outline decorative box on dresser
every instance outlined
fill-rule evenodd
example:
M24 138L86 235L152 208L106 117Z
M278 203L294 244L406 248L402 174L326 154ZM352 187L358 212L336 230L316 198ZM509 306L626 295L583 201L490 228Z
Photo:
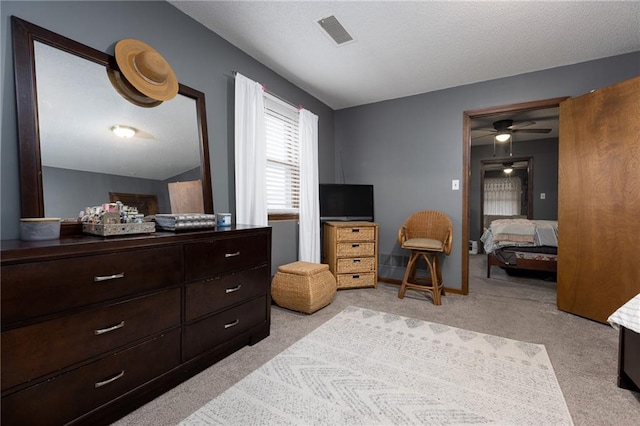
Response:
M377 288L378 224L371 222L355 221L324 222L324 260L329 266L331 272L335 275L338 289L348 288L369 287Z
M240 225L218 230L110 238L79 236L39 242L2 241L1 276L1 384L2 388L1 417L3 425L107 424L138 407L247 344L251 345L268 336L270 331L270 308L271 228Z

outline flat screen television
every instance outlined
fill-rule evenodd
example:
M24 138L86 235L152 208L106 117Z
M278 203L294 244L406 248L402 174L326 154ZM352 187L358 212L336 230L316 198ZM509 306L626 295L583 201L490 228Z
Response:
M374 221L374 198L373 185L351 184L319 184L320 211L320 217L321 221Z

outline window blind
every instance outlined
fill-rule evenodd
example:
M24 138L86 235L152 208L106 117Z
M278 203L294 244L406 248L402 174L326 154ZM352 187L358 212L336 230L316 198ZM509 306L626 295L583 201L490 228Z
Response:
M298 110L294 107L265 92L264 98L267 163L266 188L268 209L269 213L298 213L300 193L300 159L298 121Z

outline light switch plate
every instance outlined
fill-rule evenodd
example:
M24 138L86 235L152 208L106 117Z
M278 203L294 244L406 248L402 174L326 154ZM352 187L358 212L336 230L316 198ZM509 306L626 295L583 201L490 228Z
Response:
M546 193L540 193L540 199L546 199Z
M459 190L459 180L452 180L452 190Z

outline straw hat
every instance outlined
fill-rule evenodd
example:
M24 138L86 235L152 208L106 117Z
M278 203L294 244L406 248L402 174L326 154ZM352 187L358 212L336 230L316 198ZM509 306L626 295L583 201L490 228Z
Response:
M178 91L178 82L173 70L166 60L154 49L147 44L141 41L133 39L123 39L118 42L115 47L115 55L116 61L121 72L129 83L136 89L144 95L150 98L161 101L166 101L175 97Z
M109 66L107 69L107 73L110 81L118 93L124 98L130 102L140 107L151 108L161 104L163 102L149 97L140 92L127 81L120 71Z

